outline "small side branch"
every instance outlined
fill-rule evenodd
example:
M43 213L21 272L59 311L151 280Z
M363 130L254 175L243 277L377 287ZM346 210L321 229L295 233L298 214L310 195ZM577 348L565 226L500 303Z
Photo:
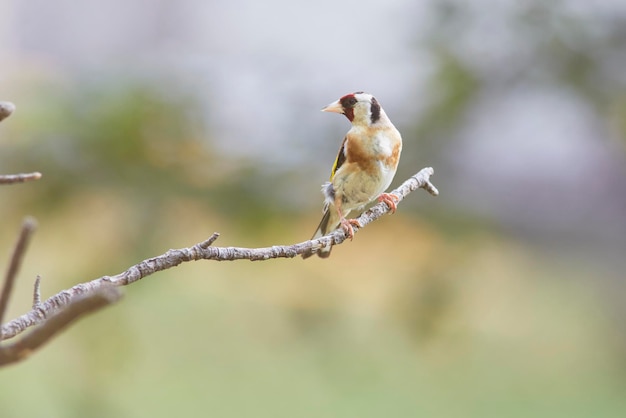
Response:
M34 309L38 308L41 303L41 296L40 292L41 276L37 275L34 283L33 298L33 302L32 309Z
M4 283L0 297L0 324L2 323L3 319L13 287L16 278L23 259L24 254L31 237L36 227L36 221L32 218L26 218L23 222L21 230L13 252L5 278ZM2 338L2 330L0 327L0 341Z
M185 262L201 260L228 261L243 259L253 261L281 258L292 258L312 249L330 244L339 245L348 238L341 228L323 237L291 245L279 245L263 248L219 247L211 246L219 236L216 232L208 239L188 248L172 249L161 255L147 259L114 276L104 276L89 282L79 284L69 289L64 290L42 302L29 312L3 325L1 334L3 339L9 339L23 332L28 328L42 323L78 300L112 286L126 286L157 272L175 267ZM438 196L438 191L430 181L433 169L429 167L423 169L407 180L391 193L397 196L397 205L410 193L421 187L434 196ZM355 233L388 212L390 208L384 203L378 203L358 218L361 228L355 228Z

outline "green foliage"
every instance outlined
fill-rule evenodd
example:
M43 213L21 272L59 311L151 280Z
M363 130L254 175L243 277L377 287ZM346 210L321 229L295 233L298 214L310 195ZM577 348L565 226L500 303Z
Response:
M2 157L6 166L19 157L20 164L36 167L46 176L46 188L37 192L38 203L51 207L63 204L66 197L81 190L114 187L129 187L136 198L147 198L178 190L189 192L193 189L184 180L193 174L200 164L211 165L212 156L208 149L206 132L194 112L194 101L189 97L167 97L153 88L139 84L129 83L121 85L76 85L69 91L54 90L36 99L43 101L37 112L32 112L29 120L22 122L22 130L14 134L22 136L22 145L9 150Z
M35 97L38 107L27 113L26 120L18 120L17 129L11 134L21 139L9 145L4 144L0 162L5 172L16 172L32 166L44 174L45 187L32 187L21 193L14 207L45 208L44 216L76 204L75 196L108 195L109 205L123 206L129 210L126 221L132 226L125 229L125 240L136 241L139 247L150 237L169 203L181 199L191 199L205 206L208 212L216 212L248 229L251 234L263 232L263 225L273 225L275 218L287 210L275 197L283 177L266 173L252 162L236 161L212 152L212 138L201 116L202 107L188 94L164 92L154 86L131 81L123 83L117 82L89 85L79 83L67 89L57 89L47 86L41 89L45 94Z

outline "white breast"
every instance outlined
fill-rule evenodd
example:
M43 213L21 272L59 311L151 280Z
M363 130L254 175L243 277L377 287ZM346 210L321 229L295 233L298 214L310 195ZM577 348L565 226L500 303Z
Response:
M385 167L382 163L378 163L381 165L381 176L380 189L376 194L377 196L384 192L390 185L393 180L396 171L395 168L392 170Z

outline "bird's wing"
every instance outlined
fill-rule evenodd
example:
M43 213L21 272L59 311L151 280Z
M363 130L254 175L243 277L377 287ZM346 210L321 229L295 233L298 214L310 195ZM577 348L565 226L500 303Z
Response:
M342 166L346 159L347 136L346 136L343 141L340 148L337 156L332 168L330 179L332 181L337 170Z

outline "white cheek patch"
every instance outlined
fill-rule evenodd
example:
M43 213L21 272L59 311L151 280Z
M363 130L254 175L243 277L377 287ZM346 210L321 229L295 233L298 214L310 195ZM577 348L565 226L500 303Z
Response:
M372 117L371 112L371 106L372 100L375 100L371 94L360 92L354 93L354 97L357 99L357 103L355 107L355 119L358 119L360 123L370 124L370 121Z

